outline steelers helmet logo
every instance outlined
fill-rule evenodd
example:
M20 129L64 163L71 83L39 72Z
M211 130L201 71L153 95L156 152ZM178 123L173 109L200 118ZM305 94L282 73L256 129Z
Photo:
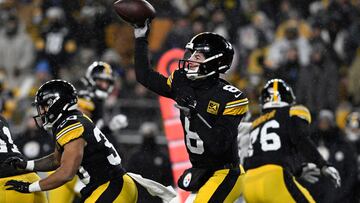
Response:
M193 174L190 173L186 174L186 175L183 180L183 183L184 187L188 187L191 181L192 175Z

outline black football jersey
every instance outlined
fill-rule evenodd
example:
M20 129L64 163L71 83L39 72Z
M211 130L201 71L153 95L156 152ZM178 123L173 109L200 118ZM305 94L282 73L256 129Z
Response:
M239 163L237 140L237 129L242 117L248 111L248 100L242 92L235 87L223 81L221 81L207 90L199 89L195 91L197 104L196 105L196 110L201 117L193 114L191 118L186 117L183 111L180 112L180 117L184 132L184 139L189 157L193 167L206 168L217 168L225 165L229 163ZM206 122L211 126L222 125L226 128L233 129L229 131L225 131L216 137L211 132L209 128L204 122Z
M122 176L124 171L121 165L121 158L111 142L109 142L105 135L96 127L90 119L79 111L71 111L68 115L64 115L61 122L57 122L53 128L53 133L56 139L56 145L58 150L62 152L65 145L75 139L81 138L86 141L82 162L77 174L81 180L86 186L81 193L84 195L90 192L98 186L108 181L113 178Z
M18 148L14 143L12 139L12 136L10 131L9 126L5 118L0 115L0 178L2 177L6 177L14 175L16 175L24 173L28 173L29 172L22 171L18 171L10 167L3 167L1 166L3 162L4 161L8 158L14 156L16 156L23 157L23 156L18 149Z
M299 105L291 106L276 108L265 109L262 115L253 121L250 133L250 146L248 152L248 156L245 160L245 164L244 165L247 170L268 164L273 164L280 165L291 170L296 162L294 154L298 154L297 144L300 138L296 132L297 128L295 125L294 119L301 119L309 123L311 122L311 117L309 111L306 107Z
M243 92L225 81L220 79L213 85L208 88L193 88L195 95L197 115L192 115L191 118L185 116L184 112L180 110L180 117L184 133L184 139L188 154L193 167L202 168L218 168L228 164L238 164L239 162L237 143L237 128L243 116L248 110L248 100ZM138 78L143 85L153 91L162 96L174 99L177 97L176 93L172 88L172 83L179 74L177 69L167 78L157 72L151 70L143 69L137 69L139 75L141 74L146 75L143 80ZM213 132L220 129L222 132ZM208 125L212 127L211 130Z

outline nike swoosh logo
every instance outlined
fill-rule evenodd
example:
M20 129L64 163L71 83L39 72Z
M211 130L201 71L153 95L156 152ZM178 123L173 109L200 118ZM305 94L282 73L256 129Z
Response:
M237 94L239 95L235 95L235 98L238 98L242 93Z

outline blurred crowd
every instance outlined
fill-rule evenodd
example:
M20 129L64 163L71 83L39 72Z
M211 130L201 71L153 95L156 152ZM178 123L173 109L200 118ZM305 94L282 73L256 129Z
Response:
M157 11L157 16L152 22L149 46L152 56L152 63L155 67L162 54L172 48L183 48L193 35L201 32L208 31L219 33L231 41L236 51L232 66L227 77L234 85L246 92L250 102L250 110L253 117L260 113L258 102L259 90L267 79L275 77L283 79L294 88L298 103L306 105L310 110L313 117L313 138L318 144L320 151L340 169L348 178L343 178L348 194L355 196L355 187L359 187L360 163L360 124L354 116L360 112L360 0L354 0L198 0L149 0ZM31 102L39 85L52 78L61 78L74 83L84 75L88 66L95 60L102 60L109 63L117 74L114 91L106 104L108 117L120 112L128 116L130 126L119 134L139 134L140 125L146 121L155 121L158 127L162 127L157 97L136 82L133 65L133 29L118 17L112 8L113 0L0 0L0 89L1 99L0 103L2 114L9 119L18 137L35 135L36 129L32 122ZM348 164L358 162L359 166ZM325 119L328 125L322 124ZM161 130L158 135L163 135Z

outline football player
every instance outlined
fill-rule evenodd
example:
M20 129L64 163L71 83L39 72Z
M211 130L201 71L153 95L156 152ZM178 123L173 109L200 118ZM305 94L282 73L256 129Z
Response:
M99 128L108 127L112 131L116 131L122 128L127 127L128 123L126 115L120 114L113 117L110 122L109 125L105 125L103 120L104 112L104 107L105 101L113 91L115 79L114 73L111 66L107 63L102 61L95 61L88 67L84 78L81 79L82 85L83 87L80 88L78 105L82 111L88 115Z
M75 89L72 84L62 80L51 80L42 85L36 93L34 105L36 106L38 113L34 118L39 127L52 132L53 137L56 141L56 148L54 153L42 158L35 160L26 160L17 156L8 158L6 162L19 168L31 171L56 171L47 177L41 180L11 180L6 183L9 190L15 190L22 193L45 191L53 189L58 187L73 179L76 173L86 186L81 190L82 202L137 202L137 188L132 178L126 174L121 164L121 159L117 151L102 132L95 126L91 120L77 109L77 94Z
M308 109L304 106L295 104L295 97L291 88L282 79L272 79L267 82L262 91L260 99L262 107L262 115L253 121L250 133L250 146L248 152L248 156L245 160L244 166L247 171L244 182L244 197L247 202L272 202L276 203L303 202L314 202L309 192L302 186L298 183L293 175L294 171L292 170L297 161L296 156L299 152L306 158L309 163L314 163L320 170L323 175L330 177L336 187L340 187L340 177L338 171L323 159L312 142L309 137L309 126L311 122L311 117Z
M184 133L184 140L192 167L186 170L178 181L179 187L192 192L187 201L198 202L233 202L241 195L243 184L244 170L240 164L237 147L237 127L248 109L248 100L244 93L218 76L224 73L230 68L234 53L232 46L226 39L217 34L209 32L201 33L195 36L187 43L184 58L179 61L179 67L168 78L151 69L149 61L147 35L150 25L148 20L144 27L135 27L135 68L137 80L146 87L160 95L175 100L180 111L180 117Z
M0 115L0 202L3 203L24 202L31 203L47 203L46 194L43 192L37 192L30 194L26 194L18 193L14 191L6 189L7 184L6 184L9 180L24 181L29 181L34 182L40 180L40 177L36 173L23 170L15 170L11 167L9 167L5 161L10 157L17 157L24 160L25 158L19 151L17 147L13 142L11 133L7 122L4 117Z

